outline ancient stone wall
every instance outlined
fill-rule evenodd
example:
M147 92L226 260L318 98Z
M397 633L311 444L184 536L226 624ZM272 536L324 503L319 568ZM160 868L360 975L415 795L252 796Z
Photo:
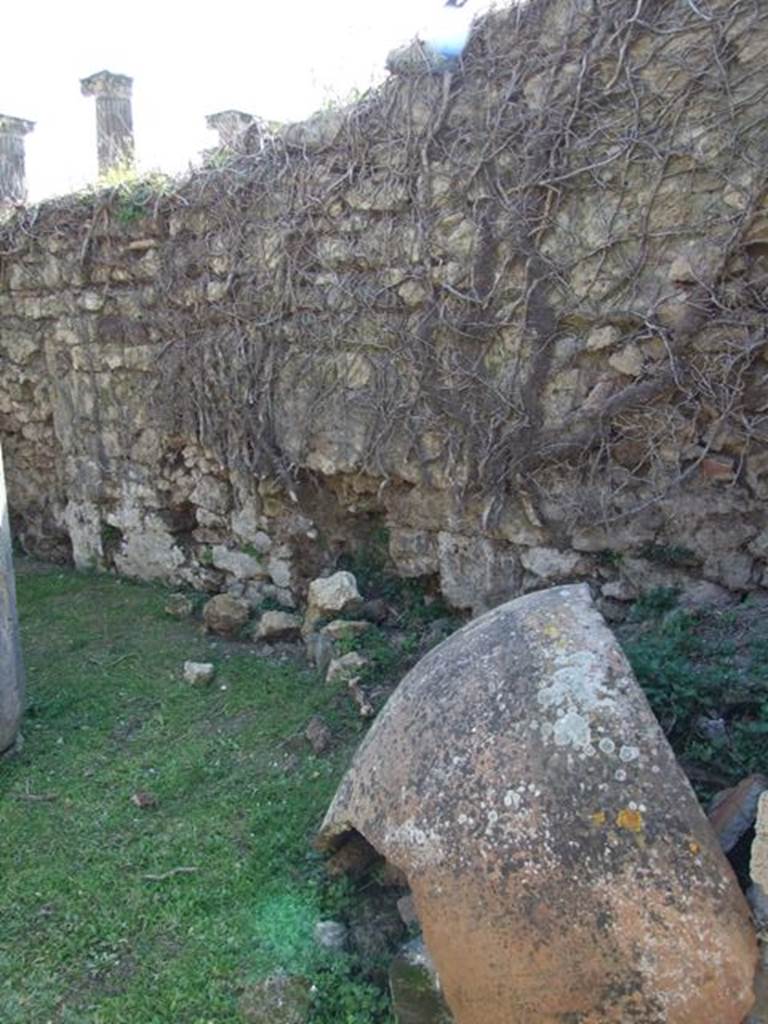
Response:
M290 605L309 577L386 525L390 555L401 574L434 576L453 605L477 609L553 580L602 579L605 602L625 600L642 590L701 577L744 592L767 582L768 534L763 505L768 489L768 195L768 11L754 1L534 0L527 5L487 16L476 28L460 68L436 71L417 49L400 55L387 84L355 105L273 132L254 124L244 148L178 184L139 184L44 204L19 216L0 233L0 424L17 535L28 549L138 576L244 593L256 604L269 596Z

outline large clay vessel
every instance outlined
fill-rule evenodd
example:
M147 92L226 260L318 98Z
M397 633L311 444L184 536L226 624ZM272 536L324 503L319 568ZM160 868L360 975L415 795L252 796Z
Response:
M2 455L0 448L0 755L13 746L17 736L24 703L24 678L19 644L14 575Z
M757 945L748 910L733 873L616 640L593 605L587 585L554 588L516 599L473 621L427 655L403 680L357 753L321 828L320 846L334 850L356 831L408 876L427 945L457 1024L739 1024L751 1007Z

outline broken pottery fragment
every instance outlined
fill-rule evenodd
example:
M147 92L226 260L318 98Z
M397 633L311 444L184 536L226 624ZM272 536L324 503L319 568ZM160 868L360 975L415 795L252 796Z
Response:
M317 844L330 851L362 838L406 873L426 941L457 1024L622 1024L741 1024L752 1006L756 943L746 903L713 833L617 643L595 608L586 584L540 591L504 604L470 623L425 656L401 683L362 744L326 815Z
M735 786L717 793L711 802L708 812L709 821L719 839L722 849L726 853L733 849L744 834L753 827L757 815L758 803L762 793L768 789L768 777L757 773L743 779Z

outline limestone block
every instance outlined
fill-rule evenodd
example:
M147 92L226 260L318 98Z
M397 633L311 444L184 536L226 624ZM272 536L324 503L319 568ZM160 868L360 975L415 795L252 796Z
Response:
M585 373L575 368L571 368L560 371L548 380L542 392L542 402L546 411L547 419L551 421L557 421L565 417L583 402L586 393L585 384Z
M519 592L522 576L519 558L509 545L480 537L444 532L439 532L438 537L438 554L441 591L448 602L456 608L469 608L476 612L495 605Z
M410 307L415 307L420 306L424 302L428 295L428 291L425 285L414 279L409 279L401 284L398 289L398 294L405 304Z
M408 577L415 577L432 574L438 571L437 537L435 533L424 530L397 528L391 528L389 538L389 552L399 574Z
M212 563L215 567L231 574L237 579L252 579L267 578L268 574L260 560L252 555L242 551L230 549L223 545L214 545L211 551L211 557Z
M453 213L442 217L435 225L435 244L454 259L461 260L469 259L475 247L477 235L477 227L473 222L467 219L460 213Z
M279 133L286 145L292 148L298 148L312 151L322 149L333 144L344 126L345 116L343 110L329 110L318 113L305 121L286 125L281 128Z
M225 514L229 507L229 489L226 482L216 477L208 476L200 476L197 481L190 495L190 501L194 504L216 513Z
M488 531L515 545L529 546L536 545L542 545L546 539L546 535L540 523L534 523L528 511L535 516L533 509L529 509L508 503L502 508L495 526L489 527ZM527 504L521 497L521 505Z
M594 328L589 334L587 338L586 347L588 351L598 351L615 346L621 338L621 331L618 327L611 325L605 325L605 326Z
M304 628L305 633L311 631L315 623L329 615L352 610L360 606L362 601L354 575L346 571L339 571L330 576L316 579L311 582L308 589L308 603Z
M267 568L269 576L276 587L280 589L290 589L293 583L293 567L292 562L289 557L282 556L277 552L271 552L268 559Z
M700 240L687 246L673 259L668 272L668 279L672 284L687 286L699 284L710 284L715 278L723 263L724 247L713 241Z
M359 183L345 193L344 197L345 201L352 209L381 211L398 210L407 204L409 198L406 186L398 181L385 177L379 181L370 179Z
M628 343L610 356L608 361L610 366L618 372L627 376L634 377L638 376L642 373L644 362L643 354L640 348L633 343Z
M99 508L92 502L87 500L79 501L72 499L67 503L64 513L64 520L71 542L74 565L79 569L92 569L102 565L103 553L101 534L101 514Z
M321 628L320 632L323 636L327 636L332 640L347 640L366 632L370 629L371 623L366 620L346 620L338 619L330 622Z
M120 573L142 580L159 580L169 582L174 580L177 571L185 562L185 555L176 544L174 536L167 530L159 518L147 515L140 532L128 532L124 534L120 549L114 555L115 566Z
M544 579L554 581L563 579L573 575L584 563L582 556L575 552L563 551L549 547L531 547L521 552L520 559L523 565L527 570Z
M407 875L427 944L456 1024L556 1024L579 1019L609 1024L741 1024L752 1004L757 947L747 905L721 849L620 648L593 605L587 585L557 587L513 600L468 624L427 655L402 681L359 748L323 822L317 845L326 850L342 849L350 834L360 836Z
M250 617L250 608L247 602L227 593L217 595L207 602L203 610L203 619L207 628L212 632L225 636L232 636L243 627Z
M33 336L29 334L20 332L16 333L9 333L3 339L4 346L11 361L19 365L26 364L31 358L35 354L40 351L40 346Z
M96 290L88 289L81 293L78 300L78 305L83 309L90 312L97 312L103 308L105 301L105 297L104 293Z
M254 637L259 640L273 641L299 637L302 621L300 616L281 611L266 611L260 618L254 631Z
M744 552L726 550L714 553L704 561L703 573L706 578L715 582L730 590L741 591L752 589L755 583L754 576L754 561L751 556Z
M359 675L362 670L368 665L368 659L358 652L352 651L340 657L331 660L326 673L325 682L329 684L341 682L347 682Z
M261 516L251 507L243 507L233 513L231 518L232 532L237 539L251 546L261 555L265 554L271 546L271 539L261 526Z

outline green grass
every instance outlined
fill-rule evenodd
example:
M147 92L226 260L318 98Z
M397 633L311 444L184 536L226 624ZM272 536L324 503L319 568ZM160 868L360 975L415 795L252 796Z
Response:
M245 985L281 968L307 976L318 988L312 1020L318 1024L367 1024L388 1019L381 994L368 983L353 958L325 955L311 940L315 921L339 910L339 887L330 887L310 843L361 731L352 711L299 664L280 664L255 657L244 644L210 643L192 622L177 622L163 614L164 590L107 577L57 570L21 571L17 581L29 696L23 756L0 767L0 874L0 1020L5 1024L222 1024L239 1021L238 998ZM309 716L321 712L338 740L331 755L317 759L301 737ZM199 690L182 681L184 659L212 660L219 666L213 686ZM153 794L157 806L140 809L130 799L138 790ZM195 869L151 880L181 867Z
M661 589L647 595L635 604L630 623L618 630L625 652L676 754L705 802L719 788L736 783L744 775L768 769L768 625L764 608L754 608L747 602L725 611L714 610L692 614L676 608L676 593ZM714 741L702 733L702 721L717 719L724 723L723 735Z

